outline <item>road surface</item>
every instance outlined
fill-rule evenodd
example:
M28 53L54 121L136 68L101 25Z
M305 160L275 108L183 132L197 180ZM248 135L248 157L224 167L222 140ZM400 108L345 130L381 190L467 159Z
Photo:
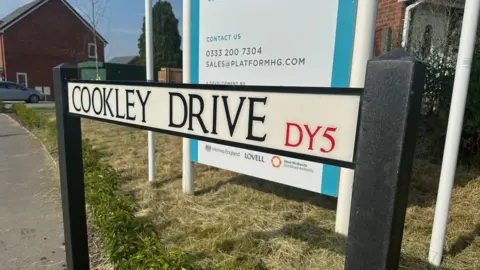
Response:
M5 115L0 114L0 269L10 270L65 269L65 255L61 208L59 200L58 190L51 174L53 164L39 143L25 131L22 127Z

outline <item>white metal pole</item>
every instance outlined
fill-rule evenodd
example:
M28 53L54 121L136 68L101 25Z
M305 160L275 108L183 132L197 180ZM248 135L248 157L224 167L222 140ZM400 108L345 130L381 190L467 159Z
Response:
M373 53L378 0L366 1L368 0L359 0L357 6L356 20L354 41L350 79L349 87L364 87L367 63L372 57ZM348 233L352 194L353 188L354 170L342 168L340 172L337 206L335 230L338 233L346 236Z
M182 43L183 55L183 83L191 83L191 74L190 64L191 48L190 44L191 38L191 22L190 18L191 12L191 0L183 0L183 17L182 21L183 27ZM190 140L184 137L182 143L183 143L182 166L182 186L184 194L193 195L194 193L194 189L195 169L194 164L191 160L190 155Z
M467 0L465 4L460 43L453 89L446 139L441 171L435 214L433 225L431 243L429 253L429 262L437 267L441 264L447 224L450 205L458 155L459 146L461 135L471 69L472 60L475 46L478 23L478 18L480 14L480 1L476 0Z
M146 52L146 77L147 81L153 81L154 78L153 73L154 69L153 62L153 40L152 17L152 0L145 0L145 30ZM154 181L155 175L155 149L154 134L152 131L148 131L148 179L150 182Z

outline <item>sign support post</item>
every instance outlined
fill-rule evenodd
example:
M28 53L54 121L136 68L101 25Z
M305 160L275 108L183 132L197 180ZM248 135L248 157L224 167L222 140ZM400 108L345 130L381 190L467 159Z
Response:
M372 1L358 1L357 7L354 42L353 48L352 61L349 86L353 88L363 88L365 83L365 78L367 63L373 54L374 40L378 0ZM335 231L345 236L348 235L348 230L350 215L352 193L354 177L354 170L345 168L341 168L340 173L338 192Z
M67 265L68 269L75 270L89 269L88 241L85 197L84 186L84 178L82 154L81 122L80 118L70 115L68 108L68 100L67 79L74 79L78 77L78 69L61 65L53 68L56 118L58 139L59 165L64 231Z
M153 73L154 66L153 57L153 40L152 17L152 0L145 0L145 29L146 51L146 77L147 81L153 81L154 78ZM152 131L148 131L148 178L150 182L154 181L155 177L155 145L154 134Z
M429 262L435 266L440 266L443 252L451 198L455 175L462 128L471 70L471 66L477 35L477 29L480 11L480 2L477 0L467 0L465 5L459 51L454 82L453 91L443 158L434 220L432 232L431 243L429 251Z
M183 83L191 83L191 38L191 1L189 0L187 1L183 1L183 40L182 44L183 54ZM194 195L194 183L196 174L194 162L191 161L190 150L190 139L186 138L182 138L182 185L183 193L189 195Z
M399 262L412 166L422 99L422 94L424 87L425 65L407 54L404 50L400 49L381 56L369 62L367 70L365 88L360 108L359 127L357 133L357 147L353 162L356 162L346 260L345 269L397 269Z

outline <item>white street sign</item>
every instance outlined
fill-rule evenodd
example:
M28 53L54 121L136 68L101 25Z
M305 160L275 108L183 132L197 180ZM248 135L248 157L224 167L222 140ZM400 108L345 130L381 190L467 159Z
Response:
M72 82L68 83L69 113L147 129L176 135L258 151L315 161L325 161L329 163L348 167L353 160L360 99L360 89L296 88L274 87L249 87L237 88L225 86L197 85L188 85L169 87L154 83L118 83L96 82ZM256 159L255 155L247 158ZM282 161L271 161L276 164Z

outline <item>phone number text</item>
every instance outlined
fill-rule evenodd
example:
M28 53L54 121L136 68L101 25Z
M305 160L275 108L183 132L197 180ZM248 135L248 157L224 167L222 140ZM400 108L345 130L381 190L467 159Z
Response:
M207 50L205 53L207 57L219 57L226 56L226 57L230 56L234 56L255 55L261 55L262 53L262 47L247 47L243 48L239 48L223 49L219 49Z

